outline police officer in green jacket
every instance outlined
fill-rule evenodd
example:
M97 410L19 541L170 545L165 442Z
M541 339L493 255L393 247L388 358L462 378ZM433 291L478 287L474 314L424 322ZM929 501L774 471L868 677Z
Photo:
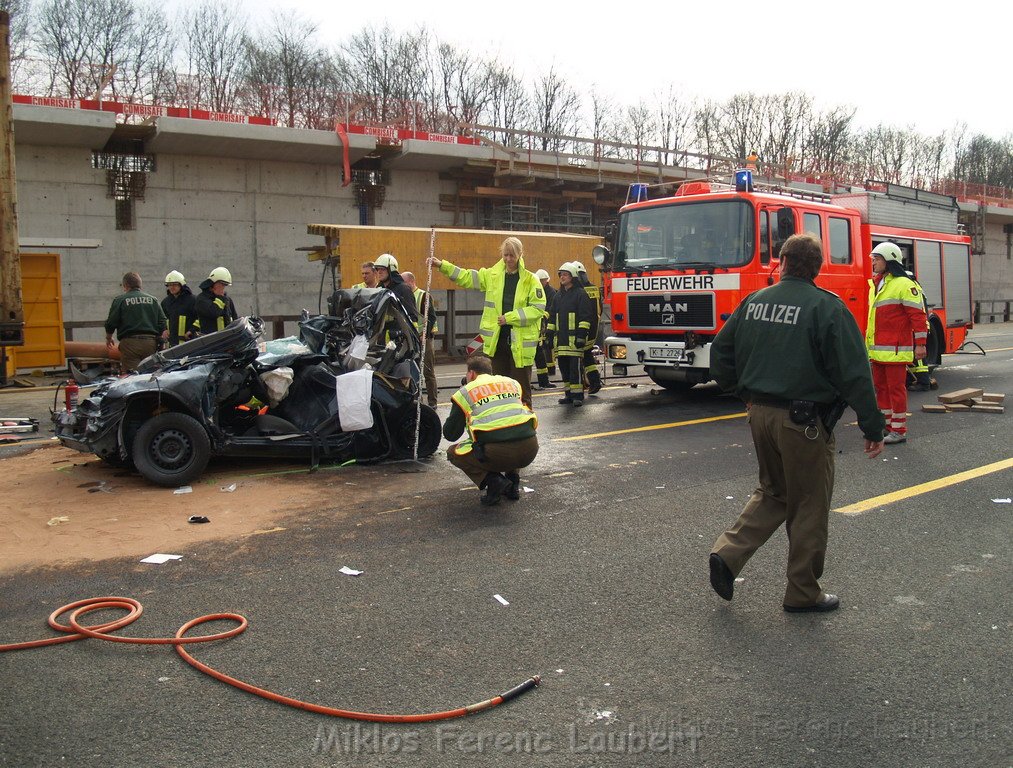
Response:
M428 261L461 287L481 290L486 294L479 332L483 339L483 351L493 360L493 369L496 374L511 377L521 383L523 403L531 408L531 369L537 350L542 318L546 315L546 301L544 289L537 277L524 267L522 242L516 237L507 237L500 246L500 260L490 268L463 269L445 260L430 257Z
M518 470L531 464L538 452L536 433L537 417L521 400L521 384L510 377L493 375L492 362L486 355L476 354L468 358L466 382L452 397L451 411L444 425L444 437L452 441L458 439L467 427L469 438L448 448L447 455L450 462L463 471L484 493L481 499L482 506L497 504L503 495L512 500L519 500L520 478Z
M141 360L156 352L158 342L166 326L166 316L157 298L142 291L141 276L135 272L124 273L121 283L123 293L113 298L105 325L107 347L114 348L113 336L115 332L119 345L121 374L136 369Z
M783 609L789 612L827 612L839 607L839 598L820 589L826 551L829 510L834 481L835 440L832 430L845 402L856 411L867 457L874 458L882 452L885 422L877 404L863 338L851 313L837 296L814 285L823 263L822 244L815 236L804 234L789 237L780 253L780 282L746 297L721 330L711 346L711 375L724 390L734 392L747 404L750 427L759 466L759 484L734 525L717 539L710 556L711 587L724 599L732 600L734 580L751 556L784 523L790 546Z

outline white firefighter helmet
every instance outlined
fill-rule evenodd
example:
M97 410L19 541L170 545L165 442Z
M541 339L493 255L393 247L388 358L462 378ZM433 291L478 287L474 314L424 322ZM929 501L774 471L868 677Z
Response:
M899 247L895 244L891 242L884 242L876 246L872 251L873 256L879 256L888 262L892 261L901 264L903 263L902 253Z
M231 285L232 279L230 271L224 267L215 267L210 273L208 277L212 282L222 282L227 285Z
M392 254L385 253L377 257L373 262L374 268L383 268L391 272L399 271L399 266L397 260Z
M579 273L586 273L586 269L583 264L579 261L573 261L572 263Z
M576 264L572 262L566 262L559 266L558 273L566 272L572 276L572 277L576 278L578 274L578 268Z
M540 280L546 280L550 279L550 275L548 273L545 269L538 269L535 273L536 278Z
M185 277L181 272L174 270L168 273L165 277L165 285L176 283L180 284L181 286L185 284Z

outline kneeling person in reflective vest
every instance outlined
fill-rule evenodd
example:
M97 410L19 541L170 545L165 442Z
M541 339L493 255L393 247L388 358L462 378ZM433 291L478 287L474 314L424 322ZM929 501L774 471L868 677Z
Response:
M538 452L536 415L521 401L521 386L517 381L505 376L492 375L492 361L486 355L474 355L468 358L466 383L453 395L451 411L444 425L443 435L449 440L457 440L467 427L469 438L450 447L447 452L450 462L467 474L476 485L485 492L480 502L487 506L498 503L502 495L512 500L519 500L520 482L518 470L531 464Z

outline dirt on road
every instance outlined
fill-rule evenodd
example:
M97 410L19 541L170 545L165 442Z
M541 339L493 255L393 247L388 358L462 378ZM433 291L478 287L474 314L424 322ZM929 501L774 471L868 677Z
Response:
M210 540L237 539L278 531L302 511L350 506L374 494L370 469L325 467L311 474L306 464L289 465L228 463L213 467L185 493L152 485L137 474L113 468L95 457L55 445L0 460L0 473L3 477L3 510L0 528L0 572L125 556L144 557L153 553L184 554L189 546ZM190 516L208 517L208 524L188 523Z

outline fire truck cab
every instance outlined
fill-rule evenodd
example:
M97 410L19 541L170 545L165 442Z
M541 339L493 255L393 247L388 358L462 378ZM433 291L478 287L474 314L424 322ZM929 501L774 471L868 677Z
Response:
M604 298L613 332L605 339L605 360L617 375L626 375L630 366L642 365L654 383L678 391L709 380L710 342L744 297L777 281L780 248L788 237L800 231L816 234L824 244L825 262L816 283L841 297L864 333L868 316L871 248L883 241L895 242L905 255L905 265L924 288L929 317L928 365L939 366L942 354L960 348L972 323L970 239L959 230L956 199L896 185L868 183L869 188L832 196L793 189L755 191L749 171L739 171L734 185L687 181L673 196L630 203L622 208L610 245L596 247L593 256L605 271Z

